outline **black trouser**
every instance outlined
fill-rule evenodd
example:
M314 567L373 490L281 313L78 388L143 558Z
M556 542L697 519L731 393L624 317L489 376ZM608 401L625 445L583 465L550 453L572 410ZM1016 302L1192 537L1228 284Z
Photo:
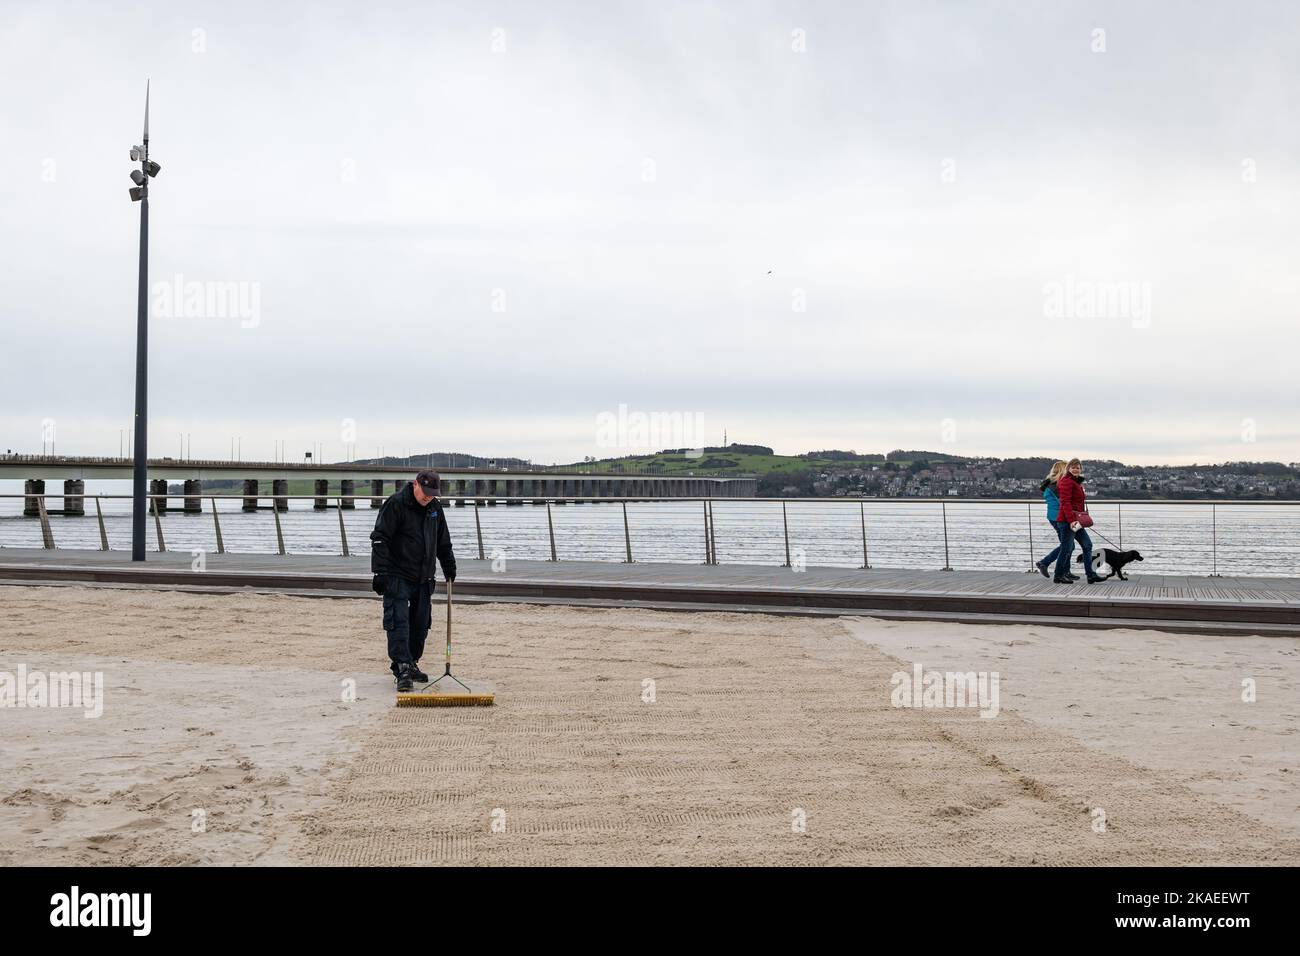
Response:
M420 660L431 624L431 582L411 582L390 574L387 590L383 599L383 623L387 636L391 670L396 676L400 663L415 664Z

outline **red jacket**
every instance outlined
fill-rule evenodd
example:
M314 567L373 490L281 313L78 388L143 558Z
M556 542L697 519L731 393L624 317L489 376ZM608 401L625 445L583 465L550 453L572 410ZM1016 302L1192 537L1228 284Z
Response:
M1068 472L1061 476L1057 485L1057 490L1060 503L1057 518L1058 522L1071 523L1077 520L1077 515L1086 511L1085 499L1086 497L1081 480L1077 480Z

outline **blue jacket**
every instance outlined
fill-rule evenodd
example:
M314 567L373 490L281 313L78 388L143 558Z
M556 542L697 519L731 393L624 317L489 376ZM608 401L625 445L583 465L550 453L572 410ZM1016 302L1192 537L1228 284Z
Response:
M1060 502L1054 486L1049 485L1043 491L1043 497L1047 506L1047 517L1049 521L1054 523L1057 521Z

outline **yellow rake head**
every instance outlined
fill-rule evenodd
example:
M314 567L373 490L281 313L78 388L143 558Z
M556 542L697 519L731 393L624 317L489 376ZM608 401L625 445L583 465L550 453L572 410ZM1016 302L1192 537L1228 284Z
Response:
M446 669L443 675L425 686L421 690L399 691L396 696L396 706L490 706L494 704L494 693L486 690L475 691L451 674L452 582L447 581L447 624L446 647ZM460 693L450 692L436 687L438 682L448 678L462 689Z
M466 693L420 692L397 692L396 706L492 706L494 702L494 693Z

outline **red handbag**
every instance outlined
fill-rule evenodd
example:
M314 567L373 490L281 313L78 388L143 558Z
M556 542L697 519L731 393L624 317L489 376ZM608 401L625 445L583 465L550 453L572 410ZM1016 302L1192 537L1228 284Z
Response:
M1076 519L1082 528L1087 528L1092 527L1094 523L1092 517L1086 512L1080 512L1076 514Z

